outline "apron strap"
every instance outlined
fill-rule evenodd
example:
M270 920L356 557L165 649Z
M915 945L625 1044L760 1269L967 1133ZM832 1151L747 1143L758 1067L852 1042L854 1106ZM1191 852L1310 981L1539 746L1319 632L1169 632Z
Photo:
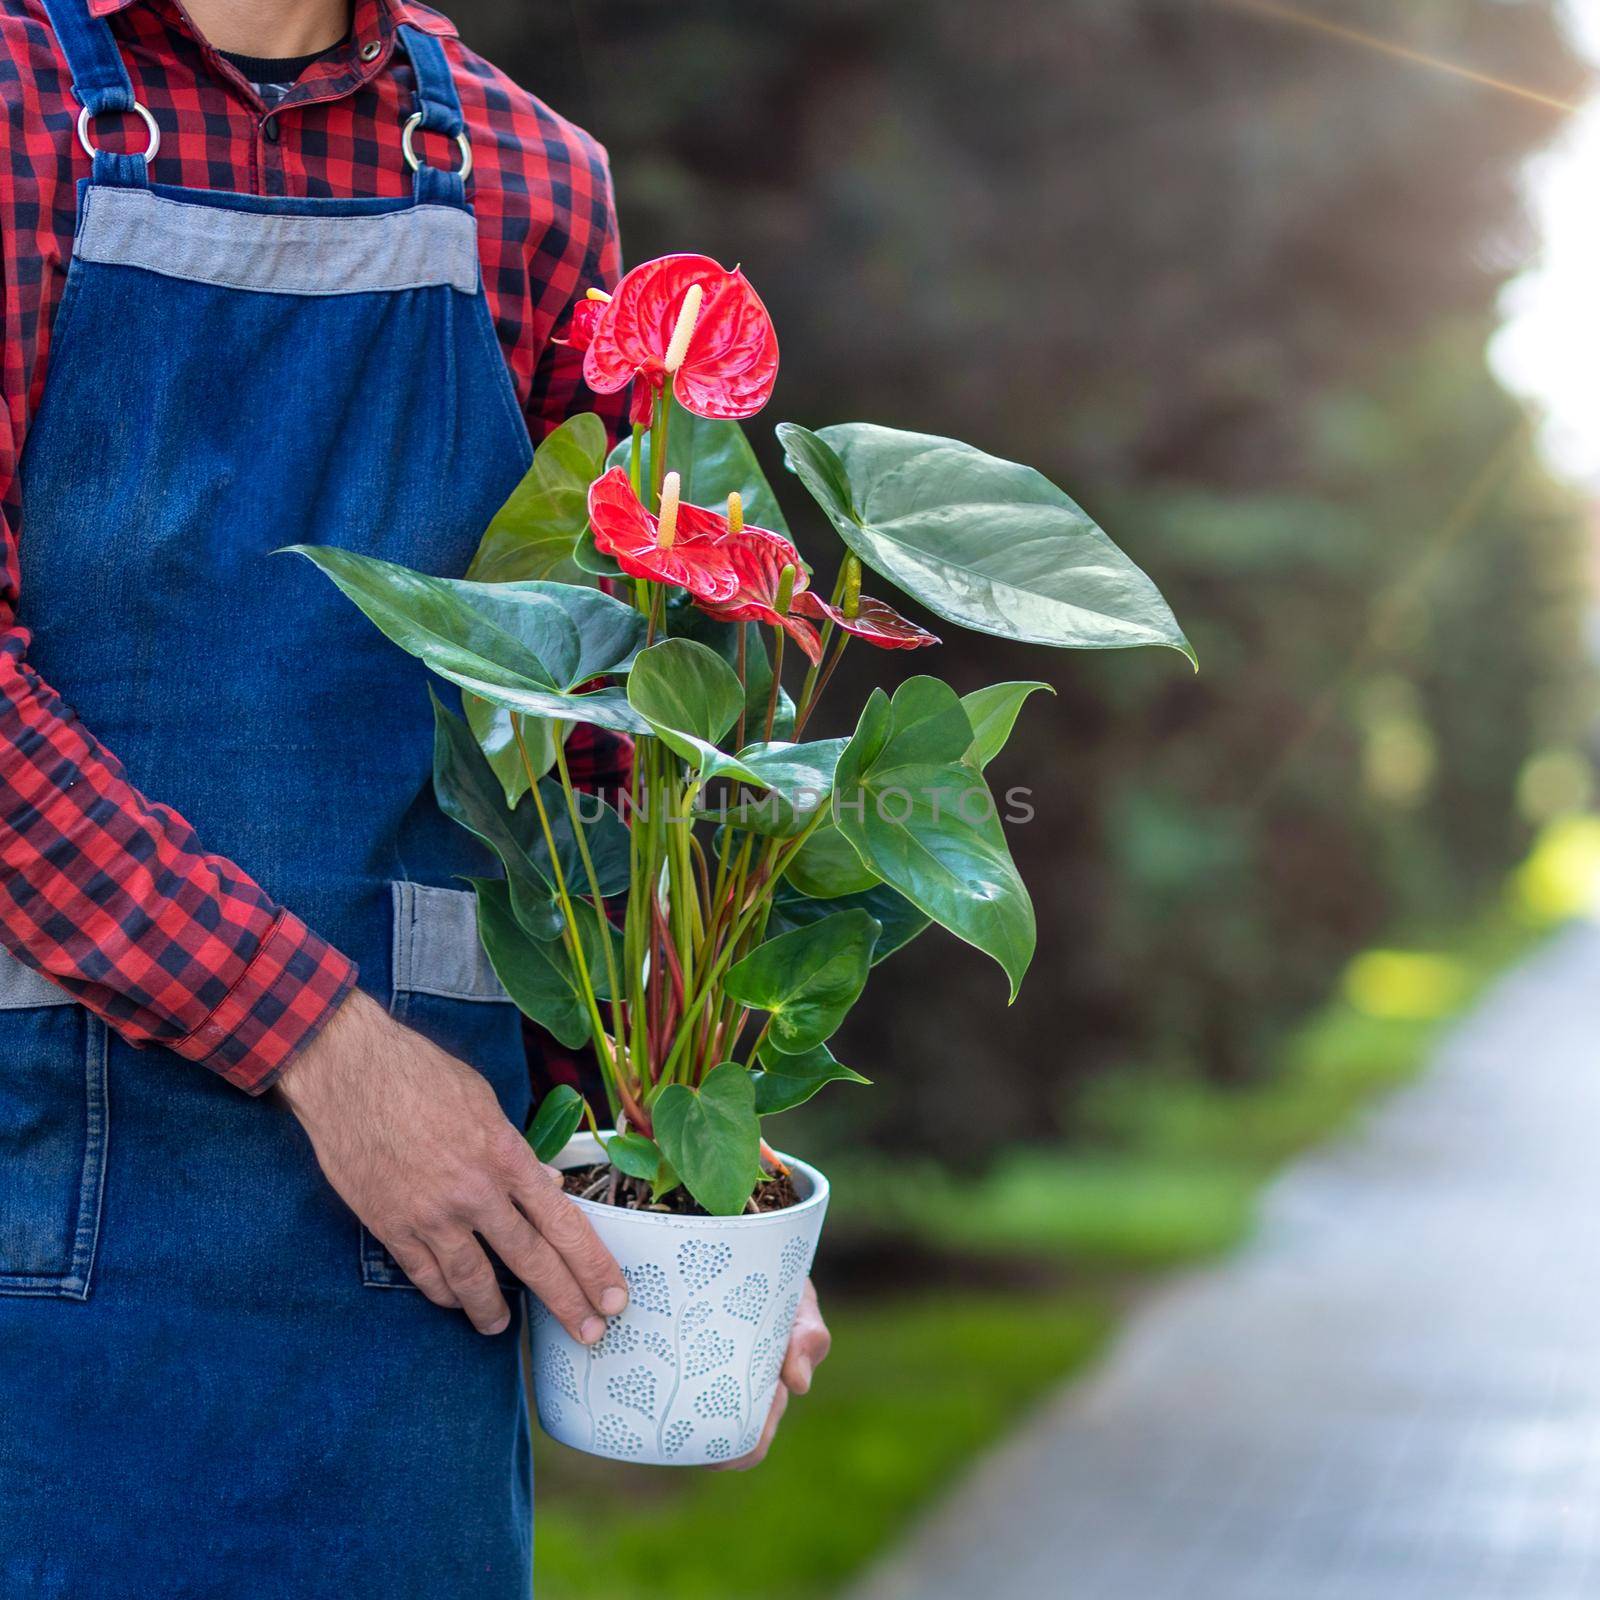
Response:
M86 0L44 0L45 9L71 73L73 91L83 109L78 126L78 137L92 157L94 182L123 187L147 187L149 162L159 148L160 132L149 112L136 102L132 85L118 45L107 21L90 15ZM93 123L103 115L134 112L140 115L150 135L145 153L121 154L96 149L92 141Z
M459 95L446 54L438 39L405 23L397 28L397 38L409 57L416 84L417 108L404 132L405 154L414 171L415 196L418 202L467 207L465 183L471 171L472 157ZM453 173L422 163L414 152L414 138L420 128L456 141L461 151L461 167Z

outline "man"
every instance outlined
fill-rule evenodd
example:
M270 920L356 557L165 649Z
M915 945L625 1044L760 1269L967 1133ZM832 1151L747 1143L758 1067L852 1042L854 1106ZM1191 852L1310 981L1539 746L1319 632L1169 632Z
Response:
M349 547L437 572L460 571L549 426L593 402L552 334L587 287L618 272L609 180L601 149L462 46L442 16L407 1L4 0L0 7L0 242L5 333L0 556L0 1006L0 1595L14 1596L523 1596L528 1566L527 1452L512 1285L525 1283L585 1342L627 1301L622 1274L519 1137L530 1099L518 1016L483 965L461 879L484 863L429 795L430 719L422 676L307 567L271 553L298 540ZM784 1375L802 1390L827 1340L810 1300Z

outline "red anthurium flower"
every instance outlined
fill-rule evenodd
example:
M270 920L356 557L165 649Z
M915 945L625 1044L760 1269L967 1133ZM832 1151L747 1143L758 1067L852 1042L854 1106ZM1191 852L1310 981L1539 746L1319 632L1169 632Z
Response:
M737 420L755 415L771 397L778 365L777 336L765 307L741 272L727 270L705 255L678 254L647 262L627 273L597 320L585 354L584 379L595 393L613 394L635 379L633 421L648 425L654 398L669 387L686 410L708 419Z
M814 664L821 659L821 642L816 629L801 617L781 614L777 608L785 566L794 568L791 604L805 593L808 581L797 550L785 537L767 530L747 525L735 533L724 519L719 518L726 536L721 547L729 558L737 578L737 589L730 598L712 603L701 602L701 609L721 621L759 622L785 629Z
M795 597L794 609L820 620L829 619L842 629L881 648L894 649L913 649L941 643L939 638L901 615L884 602L867 596L860 596L855 616L847 618L842 608L833 606L811 591Z
M680 586L702 603L730 600L739 589L739 579L723 542L728 525L714 513L676 501L677 474L668 474L669 484L663 495L663 517L651 514L634 493L626 469L614 467L591 485L588 498L589 514L597 549L613 557L629 576Z
M568 346L579 351L587 351L592 341L595 329L607 303L605 299L585 298L577 303L568 322L565 339L552 339L552 343Z

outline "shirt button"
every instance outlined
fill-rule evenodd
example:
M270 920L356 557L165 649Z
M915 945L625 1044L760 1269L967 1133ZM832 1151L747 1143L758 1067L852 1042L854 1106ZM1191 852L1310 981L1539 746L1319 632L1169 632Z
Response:
M363 45L360 51L360 57L363 62L369 63L375 60L381 52L382 46L381 41L373 40Z
M273 117L267 117L262 124L262 136L268 143L275 144L279 142L280 134L278 123Z

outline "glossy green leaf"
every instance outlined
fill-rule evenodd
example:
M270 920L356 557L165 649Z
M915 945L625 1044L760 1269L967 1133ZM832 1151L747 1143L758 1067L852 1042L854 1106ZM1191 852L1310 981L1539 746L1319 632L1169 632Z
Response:
M767 1042L777 1051L795 1055L812 1049L835 1033L865 985L880 925L863 910L839 912L817 923L769 939L731 967L724 978L725 993L743 1005L770 1014Z
M572 558L574 564L582 573L595 578L606 578L622 581L630 581L620 564L613 556L603 553L599 550L592 531L586 531L575 545Z
M916 677L901 685L892 699L875 689L838 769L834 822L868 867L931 918L998 961L1008 975L1013 1000L1034 951L1036 932L1032 905L1010 855L995 805L981 774L963 760L975 737L960 700L948 686L930 677Z
M804 1103L829 1082L844 1081L867 1085L871 1080L838 1062L825 1044L820 1044L801 1054L787 1055L764 1045L760 1053L761 1069L754 1073L756 1110L759 1116L773 1115Z
M862 862L855 849L830 821L822 824L804 843L791 861L785 876L802 894L818 899L828 899L868 889L879 882L876 874Z
M523 718L523 739L528 759L525 764L513 733L513 712L462 691L463 711L474 738L501 785L508 807L513 807L529 789L529 766L537 779L552 771L556 760L556 727L561 726L569 733L571 724L562 725L545 719Z
M513 1001L525 1015L548 1030L565 1047L578 1050L590 1041L588 1012L580 998L564 945L559 940L539 941L529 936L513 913L507 884L500 880L470 879L476 892L479 936L494 970Z
M624 1134L616 1134L604 1139L605 1151L610 1162L626 1175L647 1182L654 1183L663 1159L661 1150L651 1139L638 1132L631 1131Z
M963 696L961 702L973 730L973 739L964 759L981 770L987 767L1007 743L1023 704L1035 692L1044 691L1053 695L1055 691L1048 683L1035 681L1017 681L993 685Z
M872 916L883 928L873 952L874 967L927 931L932 920L896 890L880 882L863 891L826 898L811 898L785 879L775 893L767 930L773 934L814 924L842 910L861 910Z
M543 1098L526 1137L538 1160L549 1164L565 1149L583 1119L585 1106L582 1098L572 1086L563 1084L552 1088Z
M1068 496L1036 471L952 440L865 424L840 424L816 434L788 422L776 429L789 462L849 547L867 564L944 619L984 633L1056 647L1088 649L1165 645L1195 658L1174 616L1155 585Z
M651 1111L656 1140L694 1198L713 1215L739 1215L760 1179L760 1134L751 1073L731 1061L713 1068L698 1088L673 1083L661 1092Z
M514 913L526 930L541 940L559 936L563 920L556 899L556 878L544 832L531 800L525 799L513 810L506 807L498 781L464 723L435 699L434 786L442 811L489 846L506 869ZM595 796L579 796L582 825L603 897L626 893L630 878L630 841L626 825L615 811ZM587 879L573 824L558 783L547 779L539 785L564 878L575 897L588 894Z
M744 629L744 731L747 739L759 737L766 725L766 706L773 684L773 657L767 641L771 631L756 622L720 622L705 613L685 594L679 592L667 600L667 634L675 638L690 638L716 653L738 673L739 659L739 629ZM773 739L787 739L795 730L795 703L784 686L778 685L778 708L773 718Z
M592 578L574 559L575 548L588 529L587 495L590 484L604 472L607 449L606 429L597 415L588 412L566 419L539 444L527 474L491 523L466 574L469 579L486 582L551 580L592 584Z
M597 591L569 584L540 582L490 584L438 578L331 547L289 546L312 561L394 642L443 677L493 703L532 716L586 721L618 731L648 732L620 689L608 688L580 695L573 691L595 677L623 673L643 641L646 621L631 607Z
M674 637L690 638L711 648L731 667L737 669L739 658L739 630L745 634L746 739L763 733L772 680L772 661L768 641L770 631L755 623L729 623L712 618L695 606L690 598L681 591L669 597L665 609L667 634ZM791 738L796 709L788 690L780 684L772 734L775 739Z
M717 744L736 723L744 697L736 674L713 650L687 639L666 639L640 652L629 675L628 702L667 747L702 771L725 759Z
M798 834L832 795L838 761L849 740L832 739L794 744L777 742L748 745L734 757L733 769L744 782L758 785L765 793L731 802L726 794L705 809L721 823L784 839Z
M668 469L680 472L682 498L689 503L719 510L723 508L731 491L741 495L746 523L789 535L786 519L741 426L736 422L700 418L686 411L674 399L669 420ZM606 466L630 468L631 438L624 438L612 452ZM642 478L647 485L651 480L651 446L648 434L641 445Z

